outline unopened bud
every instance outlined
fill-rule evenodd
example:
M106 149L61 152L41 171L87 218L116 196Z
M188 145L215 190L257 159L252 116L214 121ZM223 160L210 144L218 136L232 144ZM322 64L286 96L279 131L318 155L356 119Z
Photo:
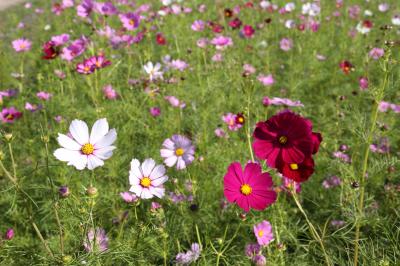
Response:
M93 187L91 187L87 188L87 192L86 190L88 196L92 197L96 197L98 192L97 188Z

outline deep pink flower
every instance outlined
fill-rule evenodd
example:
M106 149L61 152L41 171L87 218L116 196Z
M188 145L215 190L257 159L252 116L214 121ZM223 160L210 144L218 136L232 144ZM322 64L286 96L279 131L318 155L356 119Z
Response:
M217 37L216 37L211 40L211 44L215 45L216 49L219 50L223 50L229 46L232 46L233 44L232 38L223 36L219 36Z
M243 171L242 167L239 162L234 162L229 166L226 174L224 177L224 194L228 201L232 203L236 203L242 209L247 212L252 208L256 210L263 210L268 206L272 204L276 201L277 194L273 189L273 182L269 173L262 173L261 165L254 163L248 163Z
M80 5L77 6L77 15L81 17L88 17L92 11L94 7L93 1L91 0L83 0Z
M253 36L255 32L254 28L250 25L244 25L242 31L241 30L242 35L246 38L250 38L253 37Z
M47 100L46 101L50 99L52 96L52 94L47 92L41 91L36 94L36 95L39 99L43 100Z
M150 110L150 114L154 117L160 116L161 112L160 108L156 107L151 107Z
M257 239L258 244L262 246L266 246L271 242L275 239L274 238L271 224L267 221L265 220L260 223L255 225L254 224L253 231L254 229L254 233Z
M86 61L77 64L76 68L77 72L83 74L87 75L93 73L95 69L95 65L94 65L88 60L84 60Z
M132 31L138 28L140 22L140 18L137 14L130 12L128 13L119 15L120 20L122 23L124 28L125 28L130 31Z
M5 237L3 237L7 240L11 240L14 236L14 230L11 228L7 229L7 230L5 234Z
M367 77L360 77L359 80L359 84L360 90L364 90L368 89L368 84L369 86L368 79Z
M266 121L257 123L256 128L253 134L255 140L253 143L253 148L257 157L265 160L269 166L275 168L279 159L288 164L297 164L302 163L305 158L312 155L314 147L314 143L311 122L296 114L287 110L276 114Z
M103 87L103 93L106 98L110 100L112 100L117 99L119 95L118 94L113 88L112 85L108 84Z
M4 123L12 123L16 120L20 118L22 115L22 113L18 111L15 107L12 107L8 108L4 108L0 114L0 120Z

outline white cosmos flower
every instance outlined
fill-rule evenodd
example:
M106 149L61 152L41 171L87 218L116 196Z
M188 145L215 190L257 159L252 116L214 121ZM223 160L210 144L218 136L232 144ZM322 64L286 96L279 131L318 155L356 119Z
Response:
M152 62L148 62L147 64L143 66L143 67L145 71L149 76L150 81L152 81L158 79L163 79L163 72L159 69L161 69L161 65L160 63L156 63L154 66Z
M91 170L99 166L105 165L103 160L109 159L112 155L113 151L116 147L111 145L115 142L117 135L115 128L110 130L107 120L104 118L96 121L93 126L90 135L87 124L83 121L79 120L73 120L70 125L69 130L69 135L72 137L58 133L58 143L63 147L58 149L54 152L54 156L61 161L68 162L68 165L73 165L76 169L81 170L85 169L86 167Z
M129 174L129 182L131 186L130 191L134 193L139 197L143 199L149 199L155 196L159 198L163 198L165 191L163 184L168 180L168 176L165 175L165 167L162 165L156 165L155 161L151 158L145 160L142 164L136 159L131 160L131 168Z

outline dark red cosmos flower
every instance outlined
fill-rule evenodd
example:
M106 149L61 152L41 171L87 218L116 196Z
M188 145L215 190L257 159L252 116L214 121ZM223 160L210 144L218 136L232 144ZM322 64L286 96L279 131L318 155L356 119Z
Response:
M276 114L266 121L257 123L256 127L253 134L255 140L253 143L253 148L257 157L266 161L269 166L275 168L277 167L278 159L288 164L299 164L312 155L313 151L317 149L312 132L312 125L310 121L288 110Z
M354 69L353 65L348 61L346 60L344 60L340 62L339 66L345 74L349 74L351 70L352 72Z
M235 124L239 125L243 125L245 122L245 118L243 114L244 113L240 113L236 114L235 120Z
M42 48L44 55L43 54L42 58L48 60L55 59L59 54L59 50L53 41L49 41L45 43Z
M232 17L233 15L233 11L231 9L227 8L224 10L224 13L225 17Z
M364 25L362 26L370 29L373 27L373 23L369 20L364 20L362 25Z
M239 29L241 27L242 23L242 21L238 18L236 18L232 20L228 23L231 28L234 29Z
M290 164L286 163L281 160L278 161L277 168L280 173L287 178L294 180L296 182L303 182L307 180L314 172L314 161L311 156L304 158L303 163L295 164L294 163Z
M158 45L165 45L167 43L166 40L166 39L162 33L157 33L156 36L156 41Z

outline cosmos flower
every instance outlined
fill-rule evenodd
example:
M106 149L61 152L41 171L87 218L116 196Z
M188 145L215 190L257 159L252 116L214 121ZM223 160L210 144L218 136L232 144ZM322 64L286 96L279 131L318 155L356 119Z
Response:
M114 90L111 84L110 84L103 86L103 93L106 98L110 100L114 100L118 98L119 97L118 93Z
M358 23L356 27L356 29L359 33L364 34L368 34L370 31L373 25L371 21L367 20L365 20L363 21Z
M161 65L160 63L156 63L154 66L152 62L148 62L147 64L143 66L143 67L145 71L149 76L150 81L156 80L159 79L163 79L163 71L161 71Z
M296 114L287 110L276 114L266 121L257 123L253 135L255 139L253 146L255 153L260 159L264 159L270 167L276 168L280 159L285 163L290 164L297 164L302 163L304 159L311 156L314 148L314 143L311 125L311 122Z
M341 185L342 182L341 181L340 177L336 176L332 176L328 178L323 181L322 186L326 189L328 189Z
M285 177L295 181L296 182L300 183L306 181L314 172L314 161L311 156L304 158L301 163L286 163L282 160L278 160L277 167L278 171Z
M131 168L129 174L129 182L132 187L128 190L134 193L138 197L144 199L149 199L155 196L159 198L163 198L165 193L165 189L163 185L168 179L168 176L165 175L165 167L162 165L156 165L154 160L150 158L145 160L142 164L136 159L131 160Z
M382 57L383 57L385 52L384 53L384 49L380 48L376 48L376 46L374 49L373 47L369 53L369 57L370 57L375 60L377 60Z
M348 74L352 71L354 71L354 67L353 66L349 61L345 60L344 60L339 63L339 66L342 70L344 74Z
M85 169L87 167L90 171L105 164L103 160L109 159L112 155L113 151L116 147L111 145L115 142L117 135L115 128L110 130L107 120L104 118L96 121L93 126L90 135L87 124L83 121L79 120L73 120L70 125L68 136L58 133L58 143L63 147L58 149L54 152L54 156L61 161L68 162L68 165L73 165L76 169L81 170Z
M44 43L42 47L43 54L42 58L48 60L54 59L58 56L60 52L56 45L53 41L49 41L45 43Z
M127 12L129 13L119 15L120 20L122 23L124 28L130 31L132 31L139 27L140 19L140 17L136 14L131 12Z
M272 74L266 75L260 74L259 76L258 74L257 80L258 80L265 86L270 86L274 84L275 82L275 81Z
M284 51L288 51L292 49L293 45L293 41L291 39L287 38L283 38L282 40L281 38L280 45L280 49Z
M368 89L368 84L369 86L368 79L367 77L360 77L359 80L359 86L360 90L364 90Z
M157 33L156 36L156 41L158 45L166 45L167 43L165 36L161 33Z
M161 109L158 107L151 107L149 111L150 113L153 117L157 117L161 115Z
M94 72L96 68L95 65L90 62L89 59L87 59L82 62L78 63L76 66L76 70L78 73L87 75L92 73Z
M200 20L195 20L191 26L191 28L194 32L195 31L199 32L204 30L205 29L205 25L204 21Z
M18 52L25 52L30 50L31 48L32 43L28 39L22 38L20 39L19 39L12 41L12 45L15 51Z
M183 71L190 66L184 61L179 59L176 60L172 60L169 64L170 67L174 69L178 70L182 72Z
M134 194L133 194L130 192L121 192L120 195L123 200L127 203L132 203L138 201L138 197Z
M238 122L238 118L236 114L230 113L228 113L222 116L222 120L227 124L229 130L233 131L237 131L239 129L243 126L243 123L239 122L240 123L236 123ZM241 119L244 123L244 119L242 116Z
M201 252L201 248L199 244L198 243L194 243L191 245L191 249L184 253L179 253L177 254L175 259L177 264L180 265L188 265L196 261L200 256Z
M62 35L57 35L52 37L51 40L55 46L59 46L63 45L68 42L70 38L69 34L60 34Z
M251 208L257 210L263 210L268 206L272 204L276 201L277 194L273 189L273 182L269 173L262 173L261 165L254 163L247 163L243 172L242 167L239 162L234 162L229 166L226 174L224 177L224 194L228 201L232 203L235 203L247 213Z
M219 50L223 50L227 48L228 47L233 45L233 42L231 38L229 37L221 36L217 36L219 37L216 37L211 40L211 44L215 45L216 49Z
M254 229L254 233L257 239L258 244L262 246L266 246L271 242L275 239L274 238L271 224L267 221L265 220L260 223L255 225L254 224L253 231Z
M98 13L105 16L110 16L116 14L117 14L118 10L113 4L112 2L108 1L108 2L101 3L103 2L95 2L94 5L94 10Z
M14 123L15 120L19 119L22 115L22 113L18 111L15 107L10 107L8 108L3 108L3 109L0 114L0 120L4 123Z
M242 36L246 38L252 38L255 32L254 28L250 25L244 25L241 31Z
M47 101L48 100L52 97L52 94L47 92L41 91L36 94L36 95L39 99Z
M96 228L95 230L91 228L87 234L87 238L84 239L84 244L83 242L84 247L87 252L103 252L107 250L108 248L108 238L104 229L102 228Z
M94 4L92 0L82 0L81 4L77 6L77 15L81 17L88 17L92 11L94 7Z
M267 106L272 105L279 106L284 105L282 106L297 107L304 107L304 105L299 101L293 101L289 99L285 98L282 98L274 97L271 99L267 97L264 97L263 100L263 105Z
M13 239L15 234L13 229L11 228L7 229L7 230L5 234L4 239L9 240Z
M242 26L242 22L239 18L235 18L229 22L228 25L233 29L238 29Z
M180 100L174 96L165 96L164 99L168 101L171 106L174 107L180 108L182 109L186 107L186 103Z
M163 147L160 151L161 157L165 158L164 159L164 163L169 167L173 167L176 163L176 168L179 170L186 169L187 165L191 164L194 159L195 148L192 143L187 137L180 135L174 135L170 138L166 139L163 143Z

